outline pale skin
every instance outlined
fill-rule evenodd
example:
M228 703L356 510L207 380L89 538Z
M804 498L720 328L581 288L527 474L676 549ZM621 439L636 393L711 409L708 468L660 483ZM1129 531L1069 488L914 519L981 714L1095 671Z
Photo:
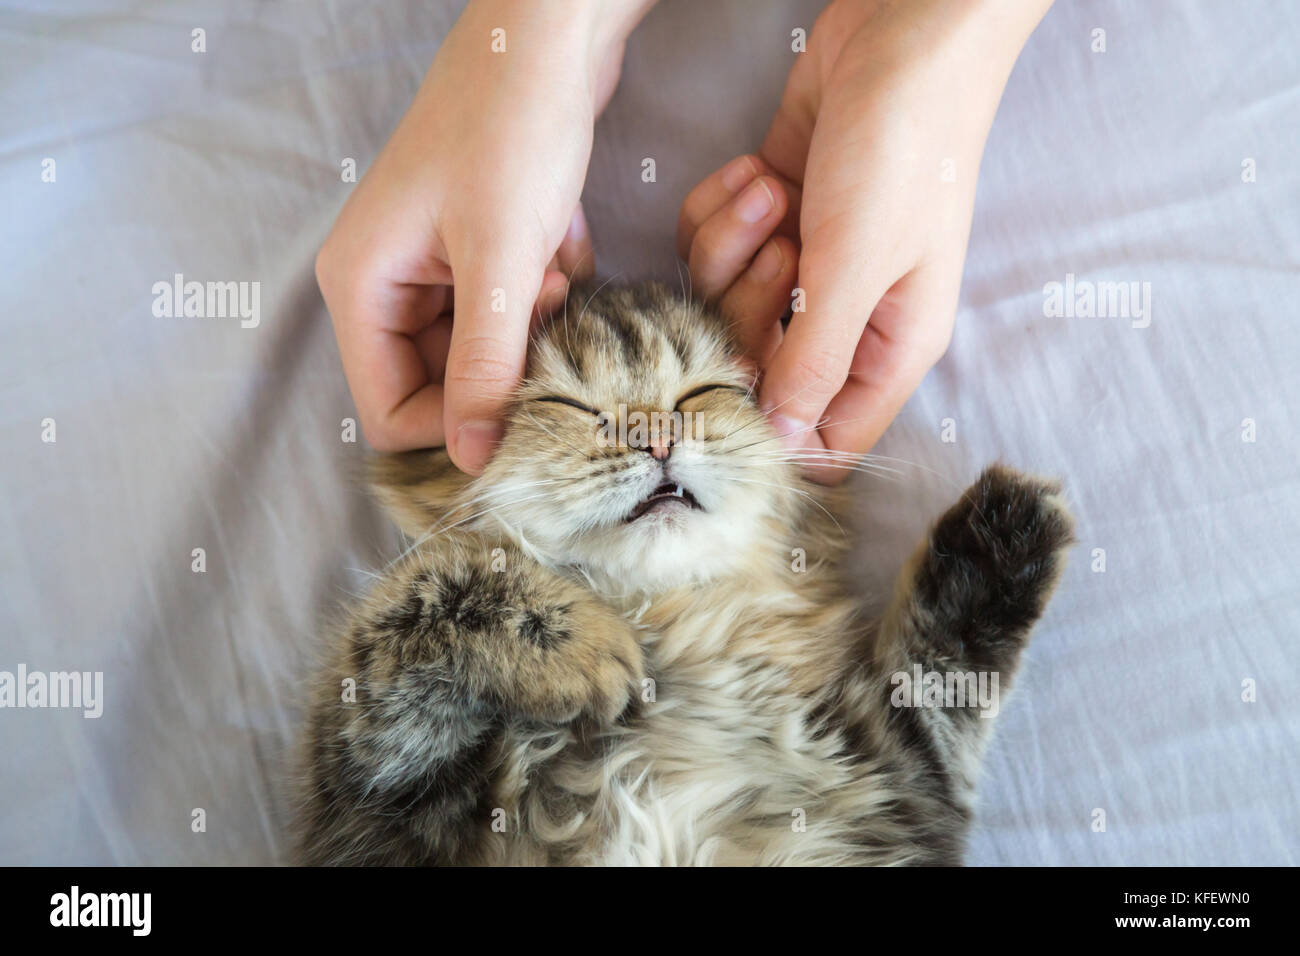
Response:
M779 109L759 150L726 163L688 193L681 210L676 240L697 294L716 301L734 321L761 374L759 399L788 446L815 480L835 481L848 470L830 466L870 449L950 342L984 142L1013 63L1051 0L832 0L809 31L806 52L796 55ZM501 411L522 373L530 321L562 300L568 279L590 273L593 251L579 202L591 149L594 122L617 83L625 40L654 0L473 0L443 44L410 109L343 208L317 259L317 271L364 432L373 446L386 452L445 444L458 468L479 474L497 442ZM797 287L802 306L783 332L779 321ZM505 52L492 49L497 28L504 29Z

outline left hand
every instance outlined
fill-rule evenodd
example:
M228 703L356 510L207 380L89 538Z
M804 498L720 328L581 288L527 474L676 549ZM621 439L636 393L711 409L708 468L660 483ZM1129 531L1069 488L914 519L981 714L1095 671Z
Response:
M831 463L864 453L876 442L931 366L942 356L951 337L983 145L1014 60L1051 0L1017 0L1013 4L963 0L915 0L900 5L869 0L832 0L818 19L790 74L781 104L758 155L736 158L696 186L683 203L678 230L678 250L689 263L695 289L732 316L743 343L763 368L762 404L789 447L816 480L837 481L847 470ZM790 302L797 278L806 311L797 311L783 334L778 320Z

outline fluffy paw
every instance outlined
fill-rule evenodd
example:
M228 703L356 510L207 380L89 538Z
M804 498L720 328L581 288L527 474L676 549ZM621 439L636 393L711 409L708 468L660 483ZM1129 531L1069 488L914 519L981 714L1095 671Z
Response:
M1023 638L1041 614L1062 570L1065 551L1073 540L1073 522L1065 508L1056 482L1030 477L998 464L987 469L935 526L916 581L917 595L936 620L946 623L949 635L960 638L966 653L996 657L1009 638Z
M519 676L519 699L534 716L548 720L569 721L584 713L605 724L614 721L626 710L643 677L643 654L630 625L613 611L587 601L555 609L552 619L544 623L529 611L520 622L517 634L532 646L533 667L525 667Z

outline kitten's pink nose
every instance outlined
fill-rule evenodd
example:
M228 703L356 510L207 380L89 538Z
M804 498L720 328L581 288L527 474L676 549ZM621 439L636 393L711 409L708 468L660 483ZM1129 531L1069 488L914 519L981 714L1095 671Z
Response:
M671 436L660 435L651 439L648 450L654 459L660 461L665 461L671 453L672 444L671 441Z

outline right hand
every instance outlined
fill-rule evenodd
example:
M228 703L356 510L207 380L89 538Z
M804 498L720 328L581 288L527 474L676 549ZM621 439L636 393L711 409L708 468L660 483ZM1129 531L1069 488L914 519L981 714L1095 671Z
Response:
M594 120L612 93L620 70L624 38L649 4L644 0L545 0L524 4L501 0L473 0L442 44L414 102L343 208L316 260L316 274L333 322L345 371L366 437L379 450L394 451L445 444L458 468L480 473L500 435L499 415L523 371L533 308L546 308L562 299L569 276L592 270L591 247L579 202L591 150ZM494 30L504 30L505 51L493 52Z
M696 288L721 301L763 371L759 399L791 457L801 461L810 479L841 481L854 461L871 448L947 346L952 334L984 143L1013 64L1051 0L910 0L906 3L831 0L812 29L806 52L796 56L778 112L757 155L736 159L695 186L682 206L678 249L689 261ZM779 320L797 279L803 305L783 330Z

